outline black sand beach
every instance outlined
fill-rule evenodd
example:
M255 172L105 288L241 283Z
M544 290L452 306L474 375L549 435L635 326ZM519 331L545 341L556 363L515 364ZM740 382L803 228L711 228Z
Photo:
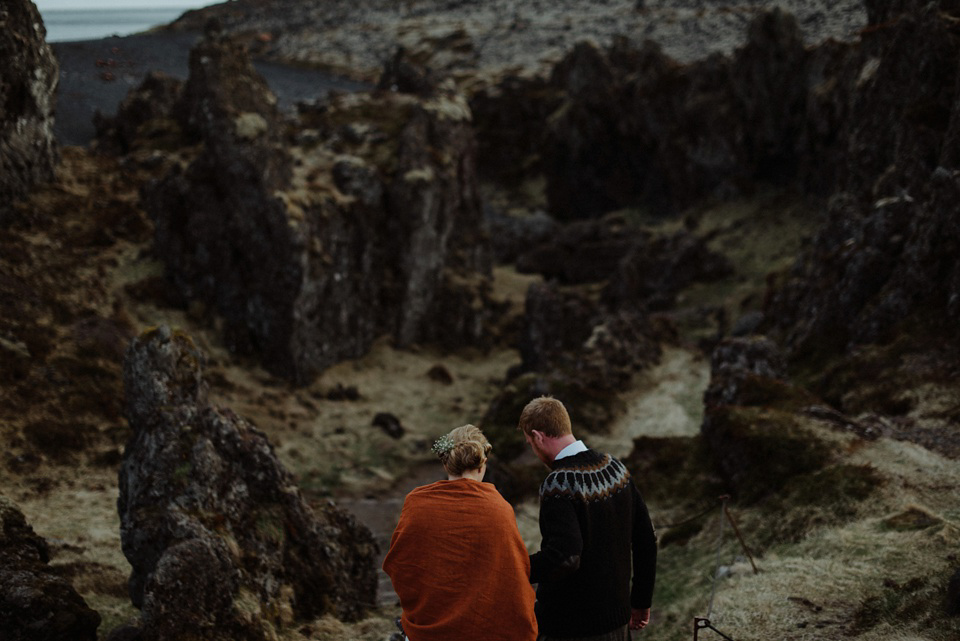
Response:
M60 65L60 78L57 94L57 107L55 130L59 142L64 145L87 145L94 136L93 116L98 111L107 115L115 113L118 103L152 71L160 71L181 79L187 79L190 49L201 35L195 32L155 32L123 37L112 37L89 41L50 43ZM364 85L315 70L259 61L254 63L278 98L281 109L291 109L298 102L321 97L331 90L351 91L361 89Z

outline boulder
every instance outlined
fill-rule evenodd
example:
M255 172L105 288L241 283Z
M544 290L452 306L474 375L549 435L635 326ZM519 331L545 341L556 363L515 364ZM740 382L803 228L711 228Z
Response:
M290 473L279 463L266 436L229 409L211 406L202 374L204 357L187 335L161 327L135 338L128 351L124 371L126 413L132 432L121 463L119 506L122 550L133 568L129 582L131 600L141 611L140 627L145 641L185 639L272 639L283 626L329 613L350 621L358 618L375 603L377 546L369 530L330 502L315 511L301 496Z
M0 11L0 95L3 99L0 103L0 225L6 224L11 216L10 205L27 194L32 186L53 179L58 158L58 149L53 129L55 106L55 93L59 77L59 66L46 40L46 31L36 6L29 0L8 0Z
M706 240L686 231L679 231L668 235L639 237L619 262L616 269L610 276L603 298L608 306L615 309L641 306L649 310L660 310L674 307L677 293L684 288L697 282L709 282L723 278L733 273L733 267L726 257L709 249Z
M365 354L376 337L390 333L401 347L425 341L451 347L489 342L495 312L489 293L491 263L474 168L475 147L468 106L448 83L441 83L426 97L390 91L335 96L315 108L304 107L292 129L302 132L289 141L271 93L240 50L217 38L207 38L191 55L191 74L175 113L185 128L205 140L202 154L184 171L175 171L144 192L144 206L156 223L156 246L174 282L187 299L208 300L224 319L228 344L238 351L258 354L270 371L302 384L333 363Z
M642 244L651 235L628 224L621 215L611 214L598 220L588 220L569 222L546 241L529 248L517 257L516 268L520 273L540 273L547 279L553 279L562 284L580 284L606 281L616 272L621 260L638 244Z
M724 339L714 350L711 360L711 379L704 396L705 414L701 429L701 436L716 470L732 492L745 502L755 501L782 487L796 476L820 470L831 461L831 449L808 428L798 410L815 402L814 397L786 381L785 360L776 345L765 337Z
M684 67L665 56L657 45L648 42L638 49L621 40L605 51L589 44L580 44L555 67L551 80L567 98L548 120L543 158L551 213L562 218L588 217L623 207L645 205L662 214L678 210L706 197L744 193L757 181L791 181L798 163L798 140L803 129L807 90L805 72L807 56L795 18L776 9L755 18L749 26L747 43L728 58L717 54Z
M503 212L485 203L485 215L490 234L492 251L494 260L499 263L513 263L523 254L549 240L558 232L559 224L545 212L540 210L528 213Z
M960 568L957 568L951 576L948 582L946 593L946 611L949 616L960 616Z
M562 288L552 284L533 284L528 291L526 302L525 326L520 343L523 370L539 372L564 371L585 387L606 390L620 389L629 381L633 374L658 361L660 350L655 329L643 311L610 312L585 293L573 288Z
M478 143L478 166L480 174L505 185L516 186L526 177L537 174L541 169L544 159L542 155L547 120L558 108L564 99L560 87L539 76L527 77L508 75L495 84L477 89L470 95L470 107L473 114Z
M757 404L748 400L745 388L750 379L757 379L783 383L787 382L786 362L777 345L766 337L759 336L747 338L732 338L722 341L714 350L711 357L711 376L709 385L704 394L704 405L709 408L725 405L750 405Z
M960 271L952 258L960 244L960 227L953 212L955 199L960 197L960 176L942 169L932 172L926 185L918 185L914 196L896 196L865 205L849 194L839 194L831 200L829 223L819 232L811 245L798 259L787 279L769 296L765 316L783 341L792 359L818 359L830 354L839 355L858 345L890 341L904 321L919 314L933 323L925 331L935 331L940 319L955 323L960 317Z
M120 154L129 152L139 139L155 139L156 131L142 131L142 127L159 121L171 119L176 107L180 103L183 90L183 82L162 72L149 72L139 86L132 90L128 94L120 103L114 116L105 116L97 112L94 119L98 142L109 145ZM164 131L158 127L157 131Z
M67 581L57 575L49 565L50 555L46 542L35 533L18 507L5 497L0 496L0 627L5 641L96 641L101 618L99 614L88 607L84 600Z

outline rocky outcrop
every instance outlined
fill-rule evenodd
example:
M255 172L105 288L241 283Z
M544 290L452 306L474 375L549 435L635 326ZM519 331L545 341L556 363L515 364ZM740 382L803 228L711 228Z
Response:
M705 239L686 231L680 231L668 235L643 237L632 245L627 253L619 262L604 292L604 302L613 309L643 307L649 310L661 310L674 307L678 293L684 288L698 282L709 282L718 280L730 275L734 270L727 257L710 250Z
M744 502L755 501L784 486L792 477L820 470L832 460L831 448L807 428L798 410L815 402L814 397L786 381L785 361L775 343L763 337L725 339L714 350L711 361L711 381L704 395L705 415L700 434L718 473L731 490Z
M492 103L528 119L521 141L536 139L540 152L532 166L541 166L546 176L550 213L562 219L589 217L628 206L644 206L661 215L676 211L704 198L748 193L759 184L797 184L818 195L867 189L895 163L902 173L928 175L936 166L944 131L948 131L956 84L956 46L950 19L935 4L873 3L872 13L897 18L864 30L858 43L826 42L808 49L796 19L777 9L760 15L750 23L745 44L726 57L717 55L681 66L653 43L637 46L623 39L604 49L582 42L554 67L547 90L537 82L512 80L501 91L483 90L476 99L486 113L498 113ZM517 160L495 159L506 167L518 167Z
M499 263L514 263L518 257L552 238L557 233L559 226L555 220L543 211L515 214L511 212L503 212L485 203L485 214L490 234L492 251L494 260Z
M182 81L161 72L149 72L139 86L131 91L120 103L114 116L104 116L98 112L94 120L98 139L101 145L106 144L119 155L130 152L138 140L146 140L156 144L157 133L165 131L158 121L173 121L170 117L181 100L183 85ZM154 129L147 131L140 129L146 125L155 125Z
M821 95L821 113L842 114L842 123L836 129L838 155L824 163L837 175L843 191L831 197L828 221L770 297L765 316L770 319L768 331L778 333L793 359L842 354L852 346L889 340L900 323L922 310L924 319L954 322L960 317L960 274L952 257L960 246L960 233L953 210L958 191L960 106L957 90L960 49L950 20L930 5L870 31L853 59L860 64L837 65L830 92Z
M645 314L638 312L615 312L607 310L588 295L575 289L564 289L550 284L532 285L526 298L525 329L521 337L520 348L524 370L542 372L563 371L586 387L610 390L621 388L635 372L658 360L660 351L654 328Z
M0 625L5 641L96 641L98 628L101 620L99 614L89 608L83 599L67 581L57 575L49 565L50 553L46 542L34 532L17 506L0 495Z
M301 111L296 139L287 140L271 95L244 55L228 43L209 37L191 56L191 74L176 112L186 128L205 139L204 153L184 171L170 175L145 194L144 205L157 223L156 249L166 262L169 274L187 298L207 301L224 317L228 342L238 350L258 353L270 371L303 383L334 362L364 354L376 336L392 334L400 346L429 341L445 345L481 344L489 338L489 250L476 188L475 151L469 108L449 85L438 86L427 98L396 91L340 96Z
M374 604L377 581L374 565L378 547L368 529L331 503L314 512L301 496L290 475L277 460L265 435L230 410L210 406L202 373L204 357L186 335L161 327L136 338L128 350L124 371L126 412L132 432L122 460L119 504L122 548L133 569L129 581L131 600L141 611L142 638L148 641L184 639L263 640L276 638L276 631L298 619L307 619L330 613L345 619L355 619Z
M59 75L58 64L45 40L46 33L40 14L31 0L9 0L0 10L0 96L4 97L0 103L0 225L10 217L9 205L27 193L33 185L52 179L58 157L57 146L53 131L55 104L55 92Z
M710 250L705 239L685 230L667 234L657 234L631 224L620 214L609 214L599 219L573 221L528 247L516 257L516 269L522 273L539 273L547 279L566 285L607 282L602 299L607 307L614 310L625 308L665 309L673 306L676 294L685 287L697 282L707 282L728 276L733 268L725 257Z
M579 284L603 282L615 274L622 259L638 244L642 244L651 234L628 224L621 215L612 214L600 220L574 221L561 228L550 238L525 250L516 259L517 270L522 273L540 273L547 279L552 279L563 284Z
M707 196L728 196L746 191L756 180L781 180L792 176L798 161L796 145L803 123L806 87L802 81L806 55L800 30L793 17L776 9L755 19L748 29L748 42L730 58L715 56L683 67L668 57L652 42L637 49L622 40L606 50L582 43L554 68L552 81L567 98L549 120L543 157L551 213L566 218L593 216L613 209L644 204L660 212L675 211Z
M930 4L927 0L864 0L868 22L872 24L880 24L893 20L905 13L913 12ZM955 16L960 14L960 4L955 0L940 0L937 4L939 11Z

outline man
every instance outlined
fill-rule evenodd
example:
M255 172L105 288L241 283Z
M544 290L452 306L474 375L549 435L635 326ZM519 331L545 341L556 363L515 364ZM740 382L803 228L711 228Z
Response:
M648 624L656 569L657 542L647 509L627 470L621 462L608 455L591 450L574 437L568 412L560 401L546 396L530 401L521 413L518 425L535 455L552 470L540 486L540 522L542 537L541 550L531 556L531 583L538 584L536 610L541 641L572 639L595 641L625 641L630 638L629 630L641 630Z

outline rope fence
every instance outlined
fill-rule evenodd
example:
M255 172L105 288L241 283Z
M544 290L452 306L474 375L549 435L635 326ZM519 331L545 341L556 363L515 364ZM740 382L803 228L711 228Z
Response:
M711 513L719 507L722 512L718 521L719 527L712 584L705 617L695 617L693 640L699 641L700 631L709 629L722 638L728 641L735 641L734 639L712 625L710 618L712 614L714 601L720 577L721 558L724 535L725 525L729 523L744 553L749 560L754 574L758 574L759 570L747 545L737 523L729 509L729 495L718 496L718 502L691 516L674 523L666 524L659 526L667 529L682 526L697 520Z

